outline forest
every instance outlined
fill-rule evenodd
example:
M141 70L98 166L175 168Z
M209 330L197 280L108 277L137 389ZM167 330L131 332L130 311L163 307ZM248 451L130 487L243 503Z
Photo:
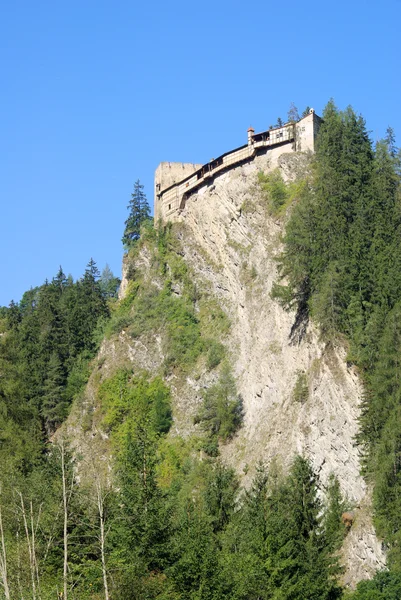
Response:
M295 310L294 335L303 336L310 319L317 324L326 345L345 344L348 363L356 366L365 385L358 440L363 459L363 475L373 487L374 524L387 552L388 568L352 591L342 589L340 548L348 531L340 516L350 507L333 476L324 500L319 479L306 457L296 456L288 473L283 473L278 465L255 465L255 475L247 489L241 486L239 475L223 464L219 449L241 428L243 409L222 338L231 325L215 299L195 286L193 275L179 253L173 227L153 224L142 186L136 181L123 236L129 290L121 301L117 297L119 281L109 270L100 274L92 258L80 280L74 281L60 270L52 280L26 292L20 301L0 309L0 599L164 600L324 600L347 598L354 600L395 600L401 597L401 186L401 156L390 128L384 139L372 144L364 119L349 108L341 112L331 100L325 108L316 150L309 171L297 182L287 185L276 173L258 176L270 210L283 221L283 250L278 259L281 278L272 293L285 309ZM163 333L164 364L159 372L135 372L124 365L103 379L94 377L102 429L107 433L113 462L101 469L91 453L79 457L61 428L74 404L82 401L87 380L101 367L97 354L102 341L123 332L133 338L157 331ZM187 439L171 434L174 416L168 374L188 371L199 361L218 375L215 384L207 389L195 420L200 434ZM152 278L144 280L134 266L137 257L145 248L151 258ZM80 477L77 463L87 474Z

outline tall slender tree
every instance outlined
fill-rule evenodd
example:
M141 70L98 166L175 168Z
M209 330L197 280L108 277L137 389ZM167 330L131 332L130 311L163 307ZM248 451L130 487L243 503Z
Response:
M134 190L131 195L131 199L128 206L129 215L125 222L125 227L122 241L125 247L129 248L133 243L139 239L141 225L146 221L150 220L150 207L144 192L144 187L138 178L134 185Z

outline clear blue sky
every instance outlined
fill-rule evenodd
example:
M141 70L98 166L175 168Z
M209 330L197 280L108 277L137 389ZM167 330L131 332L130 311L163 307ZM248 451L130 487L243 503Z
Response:
M320 112L331 96L341 109L349 104L363 114L374 139L383 136L389 123L394 129L401 146L401 54L400 45L401 1L338 0L334 3L290 0L283 2L222 0L215 2L92 0L47 1L16 0L2 3L0 11L0 187L1 211L0 262L1 271L0 306L19 299L25 290L55 276L60 263L65 271L79 278L92 255L101 270L107 262L116 274L120 274L122 252L121 237L133 182L139 177L153 203L153 172L160 161L204 162L246 141L246 128L266 129L279 115L284 119L291 101L301 110L308 104Z

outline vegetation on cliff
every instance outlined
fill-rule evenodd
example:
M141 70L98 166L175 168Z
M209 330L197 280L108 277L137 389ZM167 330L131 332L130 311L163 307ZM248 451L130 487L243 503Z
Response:
M206 289L199 287L180 255L180 242L170 227L154 229L149 222L125 259L129 283L126 297L117 304L102 294L91 265L81 282L60 284L61 275L38 291L26 314L25 303L3 311L2 362L2 398L8 403L3 422L13 433L2 441L3 456L9 457L0 464L1 504L0 594L8 598L31 596L49 600L61 591L69 598L205 599L290 597L303 599L308 588L312 598L337 598L342 593L334 577L339 568L333 554L341 539L340 515L344 505L340 497L324 509L318 498L318 483L307 461L297 457L288 478L259 468L251 490L244 493L234 472L219 461L219 447L241 427L242 405L222 342L230 326L228 318ZM92 367L99 414L97 424L110 441L113 472L88 450L81 455L71 450L60 432L49 446L48 437L62 420L71 401L78 394ZM123 365L102 377L100 360L88 363L104 333L109 339L121 335L143 340L158 335L164 360L153 372L135 372ZM196 419L198 434L185 440L168 434L174 418L168 381L203 371L210 373L211 384L205 389ZM38 364L44 372L36 395L18 396L19 383L11 366L11 352L28 358L14 361L25 377L37 377ZM78 311L78 303L66 301L84 285L92 302L73 317L65 307ZM32 319L43 325L32 348L23 348ZM67 345L64 379L60 378L54 352ZM46 401L54 397L59 419L50 425ZM46 354L34 350L45 334L52 335ZM71 328L58 328L59 320L49 321L43 315L58 313ZM44 312L48 307L48 287L56 301L52 311ZM38 435L29 437L27 427L37 428ZM51 381L59 396L49 394ZM77 480L77 465L85 477ZM81 322L83 331L74 332Z
M319 491L320 481L305 458L296 457L287 476L273 464L268 471L260 464L249 489L243 490L234 471L221 462L218 450L242 427L243 411L224 342L231 325L224 311L183 260L179 227L153 227L137 181L125 230L127 290L122 301L114 298L118 282L108 271L100 278L93 260L77 283L59 272L56 277L0 311L0 598L52 599L62 592L65 599L164 600L330 600L342 597L338 552L347 531L340 517L347 507L333 476L323 505ZM374 484L375 521L389 548L390 572L382 573L348 596L360 600L400 597L400 467L399 302L401 251L397 242L400 232L400 163L391 132L373 148L362 119L350 109L340 113L331 101L326 108L317 151L310 173L301 181L286 185L276 172L259 176L272 214L288 216L280 263L285 285L275 285L274 294L286 307L296 307L297 314L292 335L302 336L308 317L315 319L328 343L349 340L349 360L359 365L366 387L359 442L365 453L364 470ZM79 398L91 373L91 391L96 397L96 414L86 414L82 428L107 438L111 458L71 449L62 432L54 433L67 416L71 403ZM141 343L156 339L162 359L146 371L123 363L102 371L103 356L93 359L102 339L112 342L122 338ZM192 435L182 438L171 431L174 419L171 384L202 375L208 378L199 398ZM293 394L300 405L308 399L304 373L300 372Z
M275 286L274 295L287 307L295 307L297 311L296 327L301 333L309 315L319 324L322 334L330 343L340 336L349 342L348 360L359 366L365 385L365 393L360 424L359 444L364 453L364 474L374 484L374 508L377 531L386 541L390 566L397 572L401 569L400 543L401 539L400 418L400 383L399 379L400 351L401 246L399 242L401 231L401 157L396 148L392 130L388 129L386 137L373 147L363 119L350 108L340 112L331 100L325 109L311 176L306 181L287 223L284 237L285 249L279 261L285 284ZM361 590L376 589L374 583L362 585L358 598L371 598ZM387 578L379 576L379 583Z
M119 280L108 275L103 281L95 263L91 259L82 278L75 282L64 274L61 268L51 282L46 281L42 286L27 291L18 304L12 302L9 308L3 308L0 315L0 429L1 433L0 462L14 468L29 469L41 455L43 440L48 439L65 418L72 401L81 391L89 375L89 361L97 349L100 340L96 333L99 322L109 317L109 298L115 294Z

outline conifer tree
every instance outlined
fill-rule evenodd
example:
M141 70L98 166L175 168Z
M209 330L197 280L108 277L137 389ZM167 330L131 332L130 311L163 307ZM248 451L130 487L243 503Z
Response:
M223 582L228 598L260 600L272 598L272 591L270 583L270 574L267 567L268 551L267 545L269 500L268 477L263 465L258 464L250 490L246 492L242 509L234 513L233 517L223 536L223 549L221 557L221 569Z
M325 512L323 521L326 538L326 543L329 549L333 552L337 551L341 546L343 540L346 533L345 527L341 520L341 516L346 509L346 504L342 495L339 482L337 477L331 474L329 479L329 483L327 491L327 496Z
M64 401L64 395L65 375L63 371L61 362L56 352L53 352L49 361L47 369L47 377L44 383L43 389L42 410L42 416L44 417L47 434L49 437L53 433L57 426L61 424L66 415L66 404Z
M116 278L107 263L101 274L99 282L102 293L104 297L108 298L112 298L117 296L117 292L121 281L117 276Z
M269 499L267 546L268 550L268 566L271 585L278 590L276 598L299 600L330 600L341 597L341 591L332 576L336 571L335 561L330 555L321 522L321 504L318 498L316 478L308 461L298 455L294 461L288 480L276 487Z
M131 195L131 199L128 206L129 215L125 222L125 227L122 241L125 247L129 248L133 243L139 239L141 226L144 222L150 220L150 208L144 191L144 187L138 178L134 185L134 190Z
M287 119L290 122L296 122L300 119L297 107L295 106L294 102L291 102L288 112Z

